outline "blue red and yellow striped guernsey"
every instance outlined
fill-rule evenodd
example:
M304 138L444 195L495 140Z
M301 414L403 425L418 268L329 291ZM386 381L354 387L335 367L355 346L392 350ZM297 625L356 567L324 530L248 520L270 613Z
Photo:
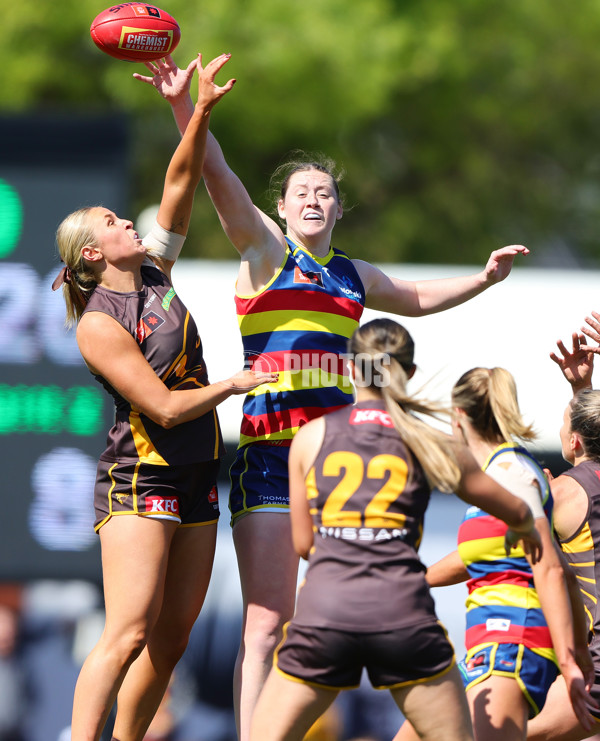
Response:
M504 548L504 542L507 524L476 507L470 507L467 512L458 532L458 551L469 573L465 641L467 650L482 644L495 643L520 643L551 660L556 661L549 630L535 587L532 570L520 544L507 555ZM492 465L500 465L498 459L505 456L516 457L524 464L529 465L542 489L542 500L546 517L551 523L553 503L549 488L543 472L524 448L506 442L496 449L482 468L489 473Z
M262 385L249 393L244 400L240 440L240 447L252 442L269 441L288 446L296 430L305 422L353 402L353 391L346 367L347 341L357 327L364 308L365 297L362 282L351 260L342 252L332 247L324 258L316 257L286 237L288 248L281 264L271 281L256 295L235 297L237 316L242 337L246 368L279 371L278 383Z

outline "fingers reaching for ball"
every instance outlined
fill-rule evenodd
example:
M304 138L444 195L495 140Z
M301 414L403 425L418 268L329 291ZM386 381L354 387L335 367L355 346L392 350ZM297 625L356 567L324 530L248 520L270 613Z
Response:
M231 90L236 81L235 79L229 79L224 85L219 86L214 83L214 79L216 75L225 64L229 61L231 54L227 53L219 56L212 60L204 68L202 65L202 55L198 53L197 62L197 67L199 76L198 91L198 104L207 104L214 103Z
M154 86L162 97L172 105L176 105L181 101L188 100L191 81L197 66L197 56L192 60L185 69L179 68L170 55L164 58L145 63L146 68L150 71L151 76L134 73L133 78Z
M202 55L198 54L190 62L185 69L179 68L170 55L158 60L148 61L144 63L151 74L150 76L134 72L133 77L138 80L154 86L162 97L174 107L178 106L181 101L188 102L192 77L197 68L199 75L199 90L206 82L213 87L207 98L203 97L204 102L211 100L215 102L232 88L235 83L235 79L230 79L222 87L214 84L214 77L230 58L231 54L222 54L209 62L206 67L202 67ZM216 90L219 94L214 97Z

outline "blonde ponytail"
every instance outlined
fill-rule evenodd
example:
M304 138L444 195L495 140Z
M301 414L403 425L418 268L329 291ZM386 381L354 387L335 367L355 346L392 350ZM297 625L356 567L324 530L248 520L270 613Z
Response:
M97 284L96 275L81 256L81 249L87 245L94 245L96 240L91 220L89 216L93 207L85 207L74 212L65 218L59 226L56 235L56 239L61 259L65 264L65 268L61 272L52 287L56 290L61 283L66 306L66 325L71 326L79 320L91 295Z
M430 487L449 492L456 490L462 474L457 461L455 442L448 435L424 422L416 414L449 421L450 412L446 407L410 396L406 390L408 374L413 368L414 343L406 328L392 320L383 318L368 322L357 329L349 342L349 350L353 354L360 384L378 392L385 402L387 410L400 436L412 455L418 460L427 478Z
M452 405L464 411L475 431L483 440L494 442L500 439L506 442L512 442L515 438L525 441L535 439L536 434L532 426L524 423L519 406L515 381L509 370L499 367L489 368L476 367L464 373L452 389Z

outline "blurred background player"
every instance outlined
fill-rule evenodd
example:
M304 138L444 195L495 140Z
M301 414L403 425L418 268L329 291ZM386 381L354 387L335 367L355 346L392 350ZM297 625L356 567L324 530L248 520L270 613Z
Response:
M559 365L564 377L571 386L573 397L565 409L560 436L563 457L572 467L555 478L547 471L554 500L554 529L563 552L577 578L586 612L590 651L594 662L596 679L590 693L596 702L600 702L600 685L598 679L600 672L600 608L598 604L600 577L600 521L598 517L600 502L600 391L592 390L594 352L587 344L584 334L572 333L572 350L568 351L561 340L557 344L560 355L551 352L550 357ZM576 741L590 737L590 729L580 723L569 701L568 687L563 677L559 675L549 690L547 701L541 713L530 721L527 728L527 738L536 741ZM600 712L591 710L596 720L593 729L597 735L600 730ZM592 316L588 331L593 338L593 323L597 320Z
M506 526L484 507L473 507L468 510L458 532L458 549L427 569L427 580L431 587L453 584L468 580L467 621L465 634L466 656L460 663L476 738L480 741L523 741L526 736L528 718L538 713L544 705L547 693L560 668L575 713L589 730L592 722L587 709L586 681L591 684L591 660L586 648L586 635L580 598L575 587L568 591L561 561L551 532L552 500L543 470L526 449L514 440L532 440L535 432L522 420L513 376L504 368L473 368L461 377L452 389L453 425L455 436L466 444L483 470L530 506L544 548L540 559L533 559L519 547L507 554L503 548ZM406 741L417 737L409 723L404 723L394 741ZM575 628L571 608L571 598L577 608ZM576 662L581 660L586 676Z

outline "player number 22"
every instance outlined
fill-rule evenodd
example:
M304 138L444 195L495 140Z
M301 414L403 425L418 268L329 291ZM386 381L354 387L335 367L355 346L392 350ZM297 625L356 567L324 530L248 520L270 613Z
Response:
M322 472L324 476L338 477L344 471L342 478L327 498L322 511L322 524L327 527L333 526L386 528L404 526L405 516L399 513L388 513L388 508L401 494L405 487L408 475L408 468L405 460L396 456L384 454L373 457L368 463L366 469L361 455L348 451L339 451L330 454L324 461ZM362 512L344 509L344 506L359 489L365 478L372 480L385 480L386 474L390 474Z

